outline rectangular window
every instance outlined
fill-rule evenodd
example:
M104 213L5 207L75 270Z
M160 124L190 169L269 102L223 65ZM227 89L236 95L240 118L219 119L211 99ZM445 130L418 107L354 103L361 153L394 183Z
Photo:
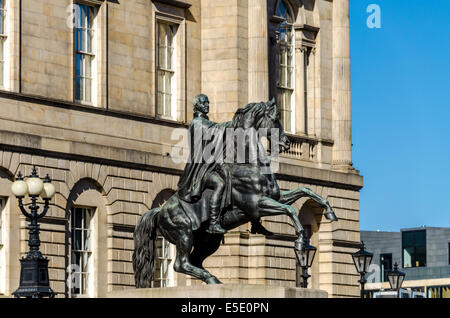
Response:
M380 255L381 275L381 282L385 282L388 281L387 274L391 269L392 271L392 254L382 254Z
M6 10L5 1L7 0L0 0L0 87L4 88L6 83L5 82L5 71L6 47L7 34L6 31Z
M157 242L157 256L155 264L155 275L153 283L153 287L170 287L174 286L174 271L173 267L174 257L174 245L170 244L164 237L158 235Z
M6 202L5 198L0 198L0 294L4 294L6 290L6 258L4 244L5 240L4 235L6 234L5 231L4 227L5 221L5 215L4 210Z
M172 119L175 117L176 101L176 97L175 60L176 62L175 53L175 38L177 27L177 25L158 20L157 25L157 30L156 34L157 38L157 104L157 116Z
M427 288L428 298L450 298L450 286L433 286Z
M78 295L88 295L91 290L90 286L93 258L91 257L92 251L92 231L93 209L87 208L74 207L71 211L71 276L71 293L72 297L76 297Z
M76 102L91 104L93 103L93 91L95 53L95 39L94 25L95 9L94 7L82 4L77 4L74 6L75 10L74 41L75 69L74 97Z
M292 25L288 24L283 24L280 31L277 77L277 88L278 94L277 98L278 106L280 110L281 122L285 131L292 132L294 128L292 124L293 118L293 108L294 78L294 35Z
M426 266L426 230L420 230L418 231L406 231L402 232L402 240L403 262L403 268L414 267L422 267Z

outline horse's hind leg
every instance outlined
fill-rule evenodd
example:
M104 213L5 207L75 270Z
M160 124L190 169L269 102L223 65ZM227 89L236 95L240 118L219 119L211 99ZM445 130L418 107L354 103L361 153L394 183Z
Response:
M197 278L203 281L208 284L220 284L221 282L214 276L203 268L195 266L191 263L189 256L193 245L193 236L192 232L188 233L184 233L178 240L177 247L177 255L174 266L174 270L178 272L186 274Z
M219 284L220 282L218 279L206 270L193 265L190 260L189 256L193 246L194 236L191 227L191 221L186 217L180 215L175 219L164 218L160 219L160 230L164 237L168 238L171 242L175 243L177 252L176 258L174 264L174 271L182 273L198 278L208 284Z
M223 238L223 235L212 235L202 231L195 233L194 238L194 243L193 245L194 249L190 255L190 259L191 263L195 266L203 269L203 261L212 254L217 251Z

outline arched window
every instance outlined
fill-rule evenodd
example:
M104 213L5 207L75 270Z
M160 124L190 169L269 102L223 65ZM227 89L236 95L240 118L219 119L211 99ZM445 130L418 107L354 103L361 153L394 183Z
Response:
M92 277L94 268L92 250L93 242L92 235L92 231L94 227L94 208L74 207L71 210L71 273L72 277L71 292L72 297L82 296L83 295L92 297L93 293L93 279Z
M4 243L5 239L4 238L5 234L4 223L5 215L4 210L6 203L6 199L2 198L0 198L0 294L5 294L6 290L6 252L4 247Z
M175 260L175 246L169 242L162 236L158 232L156 245L157 247L157 256L155 262L155 272L154 279L152 283L152 287L173 287L175 283L175 275L173 267L173 264ZM152 204L152 208L164 205L163 204L176 192L170 189L165 189L158 193L154 200Z
M294 123L295 113L295 99L294 95L295 79L295 60L294 55L295 51L294 47L295 43L294 30L293 25L294 21L292 11L289 5L284 1L279 1L276 13L277 16L285 20L279 24L278 31L278 47L277 84L277 97L281 118L282 125L287 132L294 132L295 127Z

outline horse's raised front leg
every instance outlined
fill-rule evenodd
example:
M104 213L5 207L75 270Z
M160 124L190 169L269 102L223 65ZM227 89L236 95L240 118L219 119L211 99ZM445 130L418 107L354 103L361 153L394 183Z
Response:
M262 217L266 216L285 215L289 216L293 223L298 238L295 242L295 248L298 250L302 250L303 244L304 244L303 240L304 230L298 217L296 210L292 206L278 202L268 197L262 197L258 202L258 207L260 216Z
M331 221L337 221L338 219L331 207L330 203L326 199L319 195L314 192L308 188L303 187L292 190L286 191L281 191L281 196L279 202L284 204L291 205L299 199L303 197L309 197L322 206L327 209L324 214L327 219Z

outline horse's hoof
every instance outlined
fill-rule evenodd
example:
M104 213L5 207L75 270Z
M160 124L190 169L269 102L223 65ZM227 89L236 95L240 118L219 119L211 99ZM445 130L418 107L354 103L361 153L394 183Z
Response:
M332 210L328 210L325 214L326 219L332 221L332 222L334 221L338 221L338 219L334 212Z
M208 284L221 284L223 283L214 276L211 277L206 280L207 285Z

